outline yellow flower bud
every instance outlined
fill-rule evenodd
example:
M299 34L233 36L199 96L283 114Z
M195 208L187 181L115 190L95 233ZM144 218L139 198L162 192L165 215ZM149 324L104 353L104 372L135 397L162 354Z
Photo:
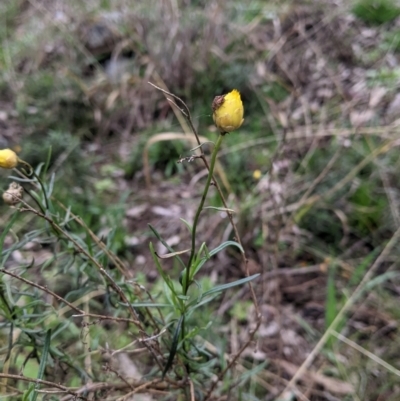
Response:
M11 169L12 169L17 166L18 162L18 157L16 153L10 149L4 149L0 150L0 168Z
M225 95L215 97L212 104L213 114L213 119L215 124L222 134L234 131L240 127L244 121L243 117L244 111L243 104L241 100L240 93L235 89L229 93Z

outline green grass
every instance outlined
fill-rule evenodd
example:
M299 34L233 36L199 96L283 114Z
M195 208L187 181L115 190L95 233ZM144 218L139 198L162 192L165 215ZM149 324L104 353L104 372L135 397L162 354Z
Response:
M393 2L389 0L360 0L355 4L353 8L353 12L357 17L361 19L367 23L378 25L386 23L392 21L397 18L400 14L400 7Z

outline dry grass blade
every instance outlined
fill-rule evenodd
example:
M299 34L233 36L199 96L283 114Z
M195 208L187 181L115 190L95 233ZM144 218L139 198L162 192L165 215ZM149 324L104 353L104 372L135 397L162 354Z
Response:
M337 338L341 341L355 349L369 358L379 364L392 373L400 377L400 370L396 368L380 358L376 355L362 347L358 345L358 344L332 329L331 334Z
M328 391L334 394L345 395L354 393L354 387L352 384L329 377L315 371L309 370L302 377L303 382L314 382L324 387ZM280 360L275 362L282 367L288 374L293 375L298 371L298 367L284 360Z

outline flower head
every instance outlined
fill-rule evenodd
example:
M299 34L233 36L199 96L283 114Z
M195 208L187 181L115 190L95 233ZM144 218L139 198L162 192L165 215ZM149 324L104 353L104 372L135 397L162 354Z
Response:
M244 121L243 117L244 111L243 104L241 100L240 94L235 88L231 92L225 95L215 97L212 104L213 114L213 119L215 124L222 134L234 131L240 127Z
M8 189L3 193L2 197L5 203L11 206L14 206L20 202L23 196L23 187L19 184L15 182L11 182Z
M15 168L17 165L19 160L17 154L13 151L10 149L4 149L0 150L0 168L11 169Z
M253 177L254 179L259 180L261 178L262 174L260 170L258 169L257 169L253 171Z

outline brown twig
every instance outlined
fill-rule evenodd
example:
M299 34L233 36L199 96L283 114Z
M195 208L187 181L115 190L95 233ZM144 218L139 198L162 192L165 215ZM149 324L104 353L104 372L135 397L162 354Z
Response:
M66 393L84 400L88 399L87 398L82 396L79 396L78 392L74 391L67 387L56 383L44 380L31 378L20 375L8 374L0 373L0 378L4 378L14 380L30 382L31 383L45 385L50 387L54 387L61 390Z
M192 381L189 377L189 382L190 394L190 401L195 401L195 397L194 386Z
M77 315L73 315L73 317L92 317L98 319L98 322L100 321L105 320L110 320L116 322L122 322L138 324L138 321L127 318L115 317L90 313L83 312ZM96 322L91 322L87 324L93 324L98 323Z
M133 395L139 393L148 388L156 384L161 382L161 380L159 379L155 379L155 380L148 382L145 383L137 387L132 391L123 396L120 400L122 401L126 400L132 396Z

